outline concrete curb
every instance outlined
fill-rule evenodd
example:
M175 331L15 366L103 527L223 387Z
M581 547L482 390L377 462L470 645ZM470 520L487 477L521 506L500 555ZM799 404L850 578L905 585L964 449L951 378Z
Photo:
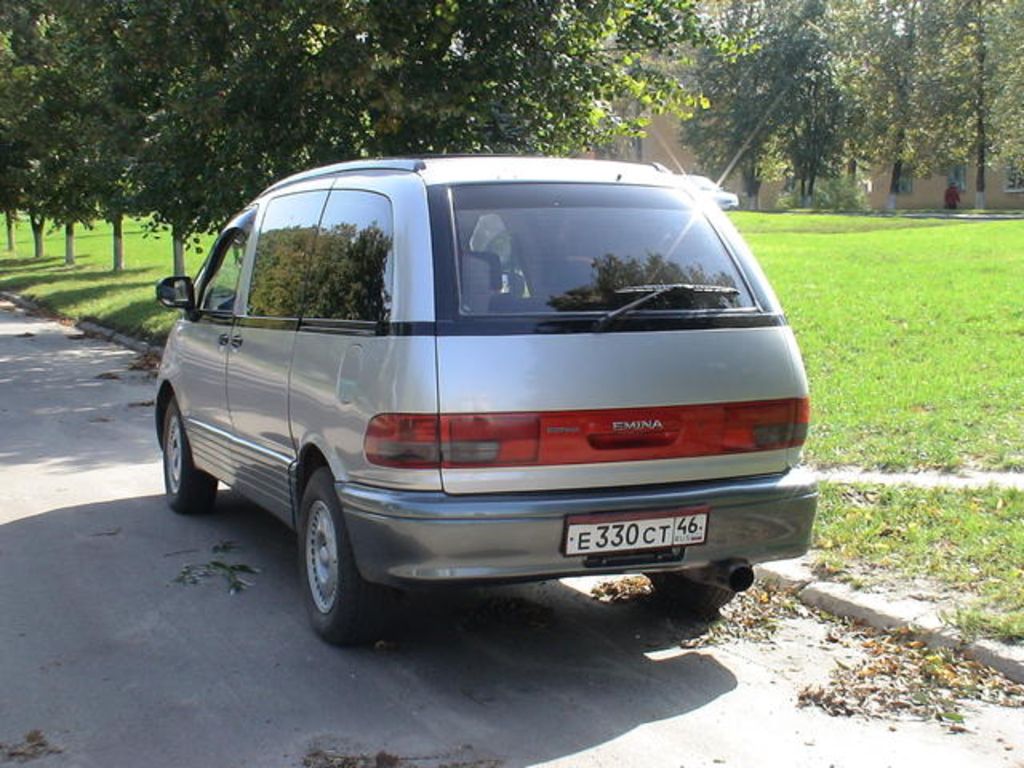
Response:
M1024 683L1024 646L1014 646L989 640L967 642L956 630L945 625L934 603L912 598L893 599L888 596L858 590L841 583L817 580L806 558L758 565L755 569L758 577L765 583L783 589L794 591L799 599L806 605L883 630L908 630L931 648L955 648L968 658L990 666L1015 682Z
M956 473L927 471L919 472L884 472L846 467L830 469L814 469L815 475L819 481L842 484L906 485L923 488L979 489L993 485L1004 488L1024 489L1024 472L1007 472L964 470Z
M90 321L80 321L74 324L78 329L89 336L100 338L117 344L138 353L162 356L162 346L150 344L122 333ZM0 298L9 302L22 309L39 313L56 320L61 320L61 316L32 300L10 292L0 291Z

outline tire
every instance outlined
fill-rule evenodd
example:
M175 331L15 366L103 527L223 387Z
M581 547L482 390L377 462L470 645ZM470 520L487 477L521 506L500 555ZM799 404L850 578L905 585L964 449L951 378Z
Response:
M388 617L393 594L391 589L364 580L357 568L340 503L336 495L333 476L329 468L323 467L313 473L303 494L298 535L299 563L304 599L311 623L318 635L329 643L342 646L357 645L378 639Z
M719 617L719 610L735 597L736 593L727 587L695 581L682 573L662 573L647 574L654 588L655 598L663 605L673 611L679 611L705 621L710 621Z
M177 513L187 515L207 514L213 509L217 488L217 479L205 472L196 468L193 462L190 446L180 411L175 400L171 399L167 407L164 419L162 447L163 451L163 470L166 496L169 507Z

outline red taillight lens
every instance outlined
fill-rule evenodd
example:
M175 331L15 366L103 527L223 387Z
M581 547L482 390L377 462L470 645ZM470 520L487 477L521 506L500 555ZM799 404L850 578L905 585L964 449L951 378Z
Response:
M441 424L443 465L447 467L468 467L482 465L522 465L538 463L540 440L540 416L536 414L461 414L441 416Z
M766 401L682 406L556 412L430 415L424 414L380 414L371 420L364 442L367 459L376 465L410 468L555 465L700 457L791 448L803 445L807 435L810 405L806 397Z
M809 417L809 401L805 398L732 404L724 407L722 444L723 452L774 450L801 446L806 439Z
M440 462L439 435L439 420L436 415L424 414L379 414L370 421L364 439L364 448L367 458L371 463L383 466L406 468L437 468Z

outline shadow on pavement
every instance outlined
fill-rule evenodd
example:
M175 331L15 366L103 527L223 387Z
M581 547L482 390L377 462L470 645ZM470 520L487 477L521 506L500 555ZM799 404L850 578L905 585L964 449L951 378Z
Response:
M651 651L673 647L689 631L644 605L604 606L557 582L538 585L411 594L403 633L376 648L338 649L320 642L308 627L300 596L292 532L230 491L221 493L217 514L199 519L174 516L159 497L142 497L55 510L0 526L0 674L6 694L0 698L0 742L37 728L65 751L56 764L107 765L298 765L313 743L343 744L355 753L440 754L466 747L513 767L564 757L615 739L646 723L672 718L702 707L737 686L735 675L709 655L691 651L652 661ZM184 568L216 560L257 568L251 587L234 595L217 575L189 585L174 581ZM492 606L518 606L505 617Z

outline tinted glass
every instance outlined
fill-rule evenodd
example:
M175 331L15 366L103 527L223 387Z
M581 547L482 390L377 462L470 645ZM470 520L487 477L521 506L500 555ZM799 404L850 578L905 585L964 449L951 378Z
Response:
M754 303L734 261L702 213L693 207L684 194L668 189L606 185L516 183L499 185L468 185L452 188L456 236L456 267L460 313L467 315L530 314L613 310L665 286L678 286L644 304L641 311L727 310L754 307Z
M269 203L260 229L248 298L248 315L253 316L294 318L299 316L302 282L305 262L315 247L317 236L317 226L327 195L325 191L292 194L276 198Z
M230 313L234 308L236 293L249 232L236 229L226 234L227 240L218 242L218 247L223 248L224 252L216 271L207 284L200 309L207 311Z
M390 313L390 268L393 234L391 204L385 197L369 192L337 190L331 193L322 219L320 234L310 260L303 316L310 318L344 320L385 321Z

